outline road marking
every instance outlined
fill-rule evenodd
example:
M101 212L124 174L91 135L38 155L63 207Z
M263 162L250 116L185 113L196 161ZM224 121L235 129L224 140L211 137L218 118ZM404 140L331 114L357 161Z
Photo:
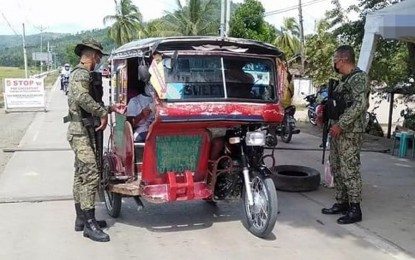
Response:
M39 130L38 132L37 130L32 139L32 141L36 141L37 138L39 134Z
M16 197L0 198L0 204L4 204L21 203L34 203L45 202L64 201L68 201L73 200L73 195L64 195L60 196L49 196L35 197L37 196L31 197Z

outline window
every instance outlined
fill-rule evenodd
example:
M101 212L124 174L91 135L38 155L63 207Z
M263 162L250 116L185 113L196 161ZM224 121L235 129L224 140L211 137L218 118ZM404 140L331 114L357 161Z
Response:
M169 68L165 67L164 75L167 86L167 99L172 100L207 99L215 99L219 100L230 99L236 99L259 100L268 101L275 100L275 72L273 64L270 60L264 59L241 57L199 56L179 56L176 61L171 62L172 67Z

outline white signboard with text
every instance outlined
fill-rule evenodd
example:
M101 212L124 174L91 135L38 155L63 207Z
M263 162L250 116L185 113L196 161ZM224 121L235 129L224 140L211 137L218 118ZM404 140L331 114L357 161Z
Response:
M15 78L11 79L5 79L4 86L5 109L37 108L45 108L45 98L44 83L43 79L36 79L32 78L26 79L19 79Z

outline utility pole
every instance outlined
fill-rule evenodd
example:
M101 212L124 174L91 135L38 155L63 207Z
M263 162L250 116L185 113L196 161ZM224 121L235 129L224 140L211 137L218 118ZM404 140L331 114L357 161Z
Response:
M24 61L25 77L26 78L28 78L28 75L27 60L26 43L25 38L25 25L23 22L22 26L23 24L23 49Z
M226 7L226 0L221 0L221 16L220 29L219 27L220 32L220 36L222 39L225 35L225 23L226 9L225 11Z
M42 57L43 49L43 31L44 31L48 28L46 28L41 25L40 27L36 27L40 32L40 54L41 52L40 56ZM42 74L43 68L43 62L41 59L40 64L40 71Z
M231 4L232 0L226 0L226 9L225 26L225 36L227 37L229 36L229 32L230 26L229 28L230 14Z
M302 8L302 4L301 0L299 0L299 18L300 32L301 58L301 77L304 77L305 69L305 53L304 49L305 44L304 43L304 32L303 21Z
M50 69L50 62L51 64L50 55L50 49L49 40L47 43L47 71L51 70Z

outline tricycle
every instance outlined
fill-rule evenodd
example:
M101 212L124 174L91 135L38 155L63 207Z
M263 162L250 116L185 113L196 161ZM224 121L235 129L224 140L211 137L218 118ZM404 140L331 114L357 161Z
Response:
M152 120L143 141L137 141L134 121L129 115L128 106L126 115L113 114L110 119L110 134L107 148L103 156L101 176L99 190L109 215L115 218L119 216L123 197L133 197L139 207L143 206L142 199L152 203L164 203L178 201L204 200L210 203L231 200L241 200L242 224L254 235L263 238L271 233L277 220L278 208L277 194L271 172L264 162L265 158L274 156L266 152L265 147L275 145L275 126L280 125L284 117L284 112L278 101L278 88L279 84L277 62L282 53L274 46L252 40L203 36L199 37L181 37L151 38L131 42L113 51L110 57L111 64L110 101L127 105L133 97L149 91L153 102L149 105Z

